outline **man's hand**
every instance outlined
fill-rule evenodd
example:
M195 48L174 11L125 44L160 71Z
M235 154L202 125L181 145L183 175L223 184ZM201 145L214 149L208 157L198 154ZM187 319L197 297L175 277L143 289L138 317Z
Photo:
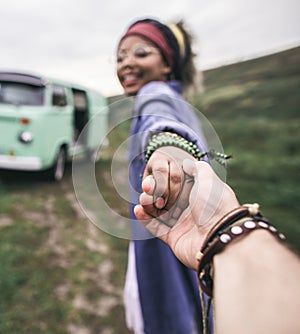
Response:
M156 181L155 177L150 175L143 180L143 193L140 198L140 205L135 206L135 214L138 220L153 234L158 237L169 245L177 257L186 265L191 268L196 269L197 265L196 254L200 249L206 237L208 232L215 223L226 214L233 209L239 206L239 204L232 189L218 178L208 163L194 161L189 159L184 160L182 167L183 172L190 178L194 179L193 185L190 189L190 184L183 190L182 195L177 196L177 204L175 201L175 207L184 207L187 203L187 198L189 199L187 208L182 212L178 218L171 217L167 209L159 211L162 215L157 215L158 211L149 212L149 207L153 201L153 189L156 189Z

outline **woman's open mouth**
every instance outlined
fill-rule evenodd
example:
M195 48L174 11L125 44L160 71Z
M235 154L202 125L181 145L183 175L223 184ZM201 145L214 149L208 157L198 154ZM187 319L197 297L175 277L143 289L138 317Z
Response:
M125 87L129 87L134 85L137 84L140 79L141 75L135 74L130 73L122 76L122 85Z

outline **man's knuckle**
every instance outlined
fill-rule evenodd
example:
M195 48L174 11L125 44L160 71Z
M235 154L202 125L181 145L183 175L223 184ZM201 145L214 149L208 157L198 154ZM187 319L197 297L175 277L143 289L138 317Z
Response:
M170 181L174 184L180 184L182 182L182 178L180 174L172 174L170 178Z

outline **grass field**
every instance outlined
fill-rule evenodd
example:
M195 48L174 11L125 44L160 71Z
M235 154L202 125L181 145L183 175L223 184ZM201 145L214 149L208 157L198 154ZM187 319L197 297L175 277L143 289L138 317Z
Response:
M88 220L79 207L74 193L71 169L69 164L66 176L61 183L48 183L30 173L1 172L0 177L0 334L40 333L101 334L128 334L125 324L122 297L122 290L125 277L128 241L104 233ZM233 153L235 157L228 165L227 181L236 191L241 202L259 202L266 216L270 217L276 226L287 234L290 243L299 251L300 226L299 222L300 210L299 206L300 126L299 110L300 102L300 47L277 54L204 72L205 92L200 96L195 96L191 101L208 119L216 130L226 153ZM127 204L116 193L108 174L114 148L127 137L129 122L123 122L111 135L111 146L101 161L97 163L95 172L102 193L110 204L122 215L127 216ZM112 122L117 122L111 113Z

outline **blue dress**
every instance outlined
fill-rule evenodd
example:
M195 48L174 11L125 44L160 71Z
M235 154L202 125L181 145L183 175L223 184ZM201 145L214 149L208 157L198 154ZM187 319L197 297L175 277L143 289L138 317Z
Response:
M141 189L141 179L145 166L145 147L151 134L160 131L167 131L174 132L197 144L200 150L206 151L206 146L199 121L192 108L181 96L182 86L177 80L167 82L150 82L141 89L136 97L136 101L133 115L129 148L130 210L132 229L132 242L134 247L135 265L137 284L142 321L143 333L150 334L191 334L202 332L202 317L197 276L195 272L184 266L174 255L168 246L157 238L153 237L136 219L133 209L138 202Z

